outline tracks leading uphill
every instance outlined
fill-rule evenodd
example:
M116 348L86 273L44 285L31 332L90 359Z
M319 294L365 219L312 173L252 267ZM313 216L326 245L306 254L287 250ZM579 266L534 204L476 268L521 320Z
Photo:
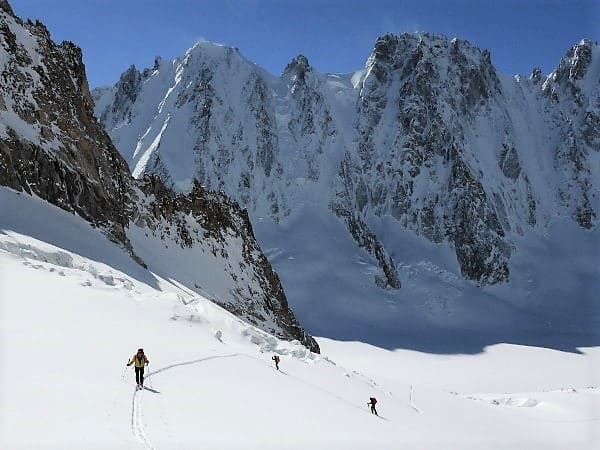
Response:
M132 399L131 420L131 428L135 438L147 449L155 449L148 437L145 431L142 403L143 397L143 391L136 388L133 393ZM203 358L171 364L151 372L146 376L146 380L152 376L177 367L197 364L212 360L240 356L239 352L230 354L210 356ZM147 389L155 393L158 393L158 391Z

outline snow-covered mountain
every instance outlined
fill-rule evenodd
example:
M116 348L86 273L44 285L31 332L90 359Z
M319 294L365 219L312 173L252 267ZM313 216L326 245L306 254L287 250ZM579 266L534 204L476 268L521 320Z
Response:
M132 65L114 87L95 90L96 112L136 175L156 172L177 189L186 190L194 177L214 189L224 190L249 208L254 217L269 213L277 221L291 213L306 193L318 185L322 201L351 224L389 215L405 227L435 242L452 242L464 276L488 284L509 279L508 261L512 245L509 233L523 234L526 229L543 228L554 215L566 214L587 230L595 225L597 205L592 204L598 188L598 175L590 154L599 150L598 104L600 96L600 49L585 39L572 48L554 72L544 79L537 70L530 79L502 75L492 66L490 54L464 41L424 33L381 36L363 70L349 76L319 74L302 55L293 60L278 79L243 58L237 49L201 42L173 62L158 59L154 67L140 72ZM391 286L398 286L391 267L386 275ZM355 235L360 243L367 230Z
M152 69L129 68L114 86L94 90L95 111L136 177L152 172L176 190L187 192L194 178L212 189L222 190L248 208L259 240L282 277L291 302L306 324L322 333L332 317L338 326L348 320L344 337L353 336L352 326L367 321L369 330L396 334L414 327L405 308L448 310L473 286L455 277L455 272L483 287L473 292L486 306L462 298L475 317L490 319L492 304L515 304L518 310L544 315L566 301L561 289L547 299L543 286L551 285L528 243L542 241L545 255L555 254L557 228L570 229L575 242L592 242L586 256L598 255L597 214L600 207L600 46L585 39L576 44L548 77L535 70L529 78L502 75L493 66L490 53L462 40L425 33L379 37L364 69L350 74L321 74L301 55L293 59L278 78L245 59L237 49L200 41L174 62L157 59ZM596 266L582 269L567 265L559 270L566 277L591 280ZM430 316L421 310L419 323L432 325ZM532 279L526 268L534 265L540 277ZM306 270L313 263L323 270ZM507 289L489 286L508 283ZM530 280L526 294L520 289ZM481 316L473 311L482 306Z
M364 71L343 75L319 74L303 56L296 57L277 79L244 60L234 49L202 43L171 65L158 59L153 70L129 70L116 87L95 91L97 105L116 140L135 144L121 156L94 115L80 50L71 43L54 44L43 24L20 21L5 0L0 0L0 448L172 449L191 448L248 449L481 448L596 449L599 441L600 391L597 380L600 349L598 186L597 46L584 42L572 49L556 72L545 79L535 70L530 80L513 80L494 72L487 56L465 43L432 36L383 37ZM150 360L143 389L135 388L133 371L124 364L142 346ZM312 334L319 333L318 343L301 327L286 300ZM378 417L368 412L369 397L377 398ZM419 39L440 53L428 59ZM279 371L272 364L273 354L281 357Z
M145 276L152 278L154 274L209 298L249 322L280 337L299 340L312 350L318 351L318 346L299 324L289 307L279 279L257 243L246 211L223 194L212 192L197 184L192 184L186 194L176 194L157 177L148 175L136 180L130 175L128 167L93 114L93 101L88 87L80 49L70 42L55 44L43 24L23 21L16 17L7 1L0 1L0 69L2 80L0 87L0 186L35 196L82 217L124 250L144 268ZM0 229L4 229L20 208L17 196L2 196Z

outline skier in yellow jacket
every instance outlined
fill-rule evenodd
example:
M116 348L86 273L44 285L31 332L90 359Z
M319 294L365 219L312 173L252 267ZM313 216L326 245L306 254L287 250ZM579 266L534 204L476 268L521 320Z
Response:
M129 366L135 364L136 381L138 389L143 389L144 373L144 367L148 365L149 361L144 353L143 349L141 347L126 365Z

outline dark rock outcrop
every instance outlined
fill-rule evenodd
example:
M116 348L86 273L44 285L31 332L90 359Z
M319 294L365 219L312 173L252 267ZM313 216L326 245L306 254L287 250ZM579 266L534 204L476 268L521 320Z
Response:
M542 87L542 95L547 102L546 106L559 137L554 156L555 167L561 179L559 194L562 203L569 211L574 220L583 228L591 229L594 225L597 214L590 201L593 185L590 166L589 153L600 151L600 79L586 79L592 62L593 45L591 41L584 39L570 49L560 63L557 69L547 77Z
M358 126L358 158L348 153L341 172L348 209L356 209L364 214L371 212L381 216L389 214L408 227L436 242L448 240L454 243L461 270L466 277L485 283L494 283L507 280L509 249L493 203L479 178L469 166L459 118L471 117L499 91L499 83L488 54L480 51L465 42L426 34L421 37L417 35L387 35L378 39L368 65L369 71L359 97ZM514 158L506 160L505 154L502 167L513 177L516 170ZM382 118L396 113L397 121L392 126ZM424 187L433 182L439 187L434 190ZM399 92L393 92L394 86L399 86Z
M312 351L319 353L319 347L315 340L302 329L288 305L284 291L278 276L274 271L256 241L247 212L223 193L208 191L196 182L190 192L185 194L172 192L157 176L146 175L137 182L137 186L148 198L148 208L137 213L133 220L137 223L154 230L161 227L161 222L166 221L175 231L175 240L183 247L191 248L199 241L209 239L217 244L212 247L212 251L227 259L227 247L217 245L225 243L227 238L234 237L242 242L242 260L239 264L239 272L247 274L234 291L235 301L226 302L218 298L212 299L231 312L259 327L264 327L266 321L274 321L279 328L267 330L278 335L283 330L283 336L297 339ZM200 226L202 234L189 226L189 216ZM252 286L261 286L259 291Z
M9 6L4 6L0 18L0 44L7 57L1 76L0 93L0 110L14 113L12 121L5 123L5 136L0 138L0 184L36 195L64 209L77 213L96 226L108 229L110 238L128 245L123 233L127 223L126 206L130 180L128 167L93 114L93 103L88 86L80 48L69 42L56 45L42 23L23 22L12 14ZM37 48L28 47L17 38L17 31L28 35Z

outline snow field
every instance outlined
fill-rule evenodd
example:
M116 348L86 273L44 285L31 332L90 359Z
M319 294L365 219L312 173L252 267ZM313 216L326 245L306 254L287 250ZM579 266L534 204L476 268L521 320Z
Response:
M597 381L599 349L581 349L581 354L512 345L495 345L476 355L435 355L406 350L389 351L363 343L319 339L324 355L313 355L294 342L284 342L247 324L200 296L191 296L180 281L164 279L135 265L120 249L80 219L44 202L1 188L0 208L15 214L0 216L0 448L170 449L203 448L215 449L398 448L478 448L593 449L599 438L600 399ZM150 361L145 385L149 390L135 391L133 370L124 365L138 347L144 347ZM379 418L370 414L366 403L371 395L378 399ZM275 353L281 355L280 373L276 371L270 358Z
M310 446L320 439L341 442L348 421L359 424L370 415L361 402L373 394L373 385L364 382L347 383L341 369L302 350L288 351L298 344L283 343L280 350L273 337L261 339L266 333L249 327L216 306L208 306L202 315L191 305L187 317L182 314L183 307L173 295L135 295L129 290L96 282L85 283L88 271L69 271L63 278L46 266L24 265L22 259L2 251L3 280L2 355L3 377L1 396L7 408L2 415L2 441L5 448L36 447L135 448L191 448L200 444L215 448L280 448L280 439L291 440L296 448ZM125 363L138 346L144 346L151 362L146 384L159 392L133 392L133 370L125 368ZM296 422L313 431L305 436L283 437L269 430L284 430ZM275 371L270 360L271 353L261 352L261 345L271 340L269 350L282 354L282 373ZM333 426L324 424L322 415L311 412L324 408L341 419ZM336 378L344 383L323 384L323 376ZM314 363L323 366L317 374L308 369ZM36 423L36 434L28 432L32 423ZM221 330L221 343L214 335ZM346 440L349 445L356 437L349 436ZM302 359L284 355L304 355Z

